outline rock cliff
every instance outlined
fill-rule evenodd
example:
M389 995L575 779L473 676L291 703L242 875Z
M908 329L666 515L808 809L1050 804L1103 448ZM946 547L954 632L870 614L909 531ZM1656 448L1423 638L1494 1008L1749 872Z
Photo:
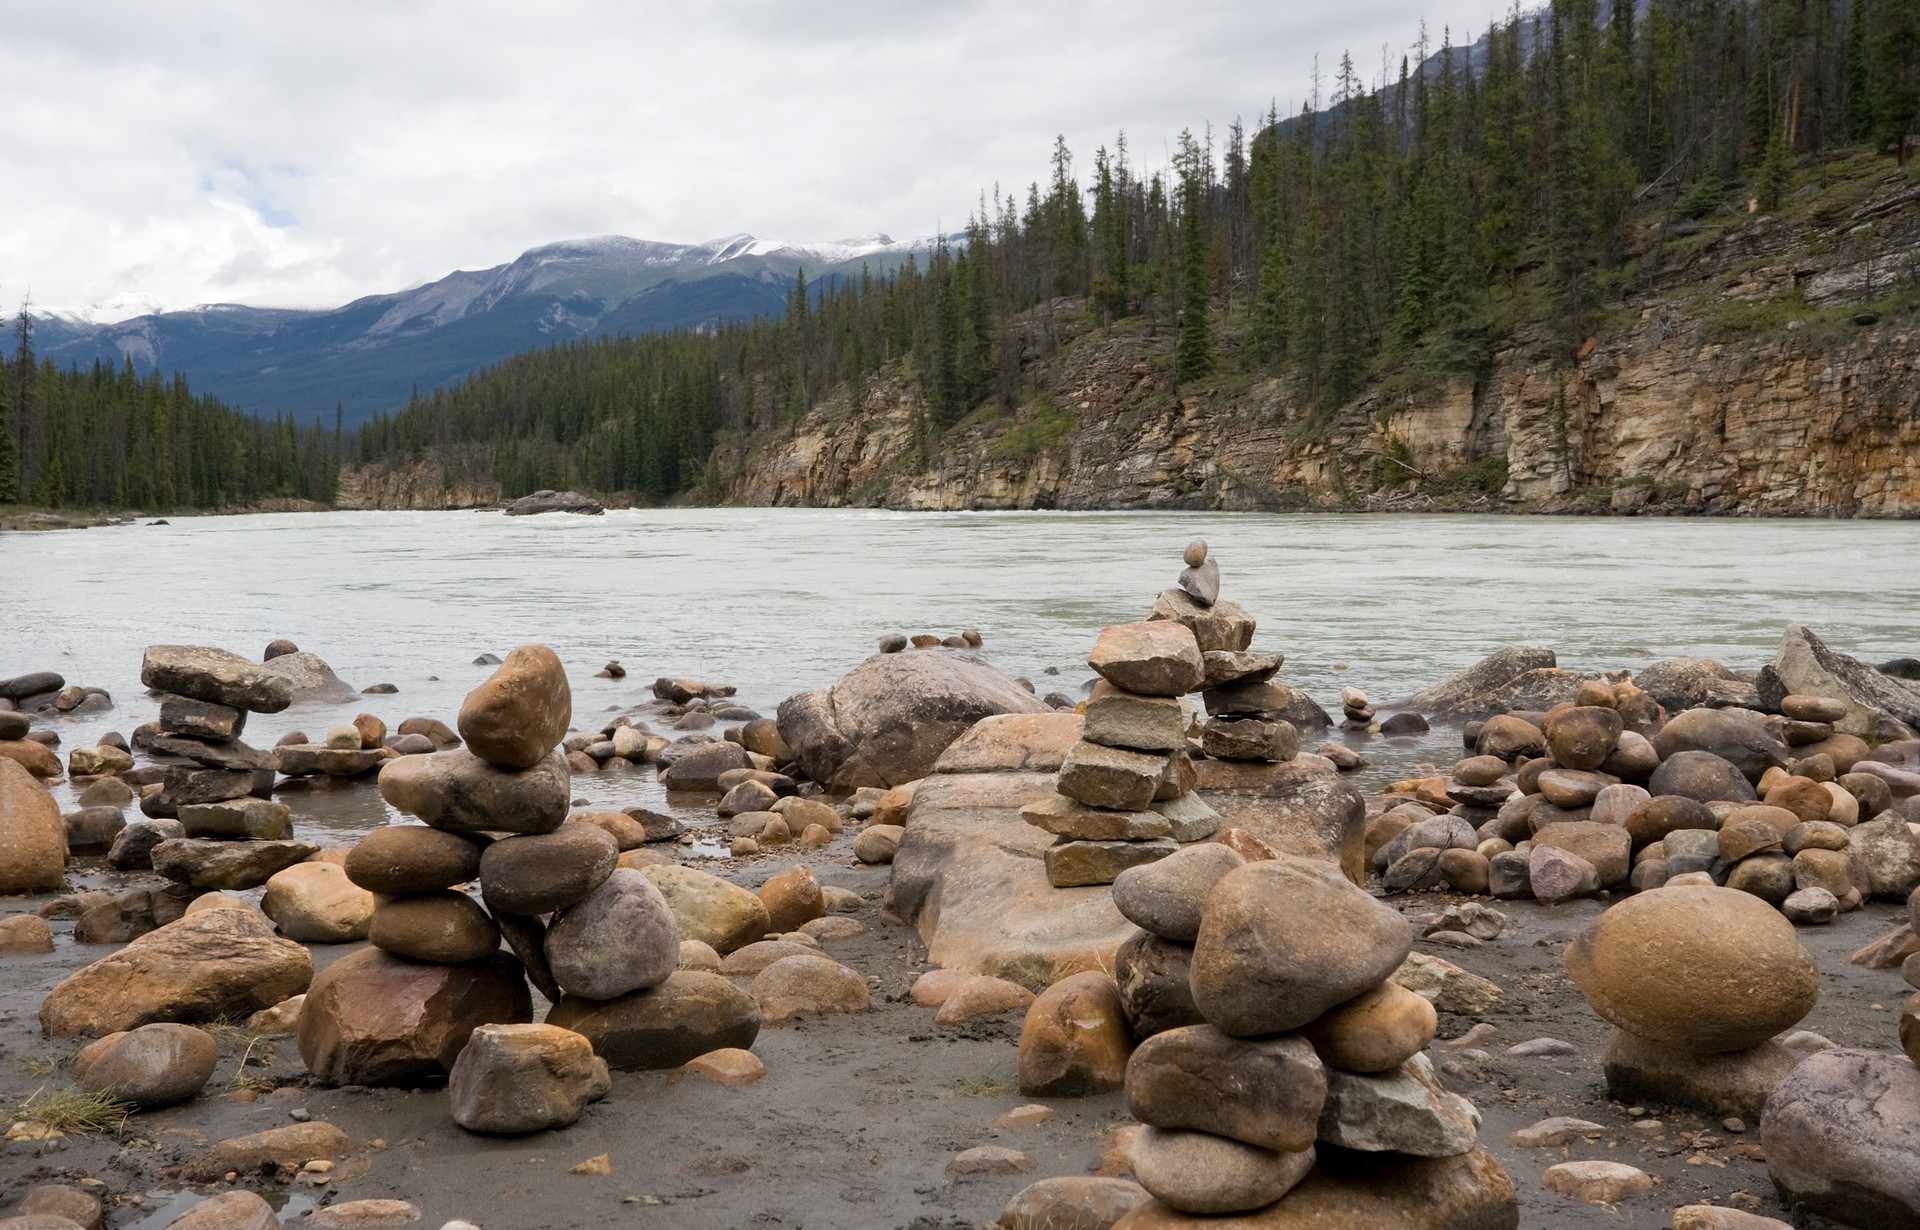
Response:
M1574 363L1556 362L1541 328L1523 325L1511 332L1478 379L1412 380L1390 368L1373 389L1325 421L1279 380L1216 378L1194 389L1170 387L1172 331L1132 319L1109 330L1087 322L1074 302L1050 305L1045 330L1029 319L1024 373L1038 393L1011 414L978 414L918 449L919 387L899 377L819 405L784 434L732 451L724 502L757 505L872 505L917 509L1068 508L1473 508L1490 510L1920 517L1920 192L1902 172L1882 170L1775 218L1756 215L1644 230L1633 235L1637 292L1610 305Z

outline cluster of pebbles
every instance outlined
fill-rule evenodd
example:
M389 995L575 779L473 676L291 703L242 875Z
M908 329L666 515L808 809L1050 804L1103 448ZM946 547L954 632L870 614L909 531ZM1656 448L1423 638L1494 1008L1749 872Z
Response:
M1413 932L1400 915L1348 881L1330 864L1257 850L1243 842L1214 842L1185 848L1153 864L1125 871L1112 887L1115 906L1155 941L1184 951L1190 1006L1135 1028L1145 1035L1126 1065L1125 1091L1131 1113L1147 1127L1132 1146L1132 1172L1155 1200L1126 1225L1185 1225L1181 1216L1248 1213L1281 1202L1315 1170L1317 1145L1375 1157L1385 1176L1396 1158L1460 1159L1475 1151L1479 1114L1470 1102L1442 1088L1423 1050L1435 1035L1437 1016L1429 1001L1389 980L1411 951ZM1489 1183L1486 1199L1511 1201L1510 1182ZM1484 1156L1465 1166L1490 1167Z
M1868 751L1863 742L1835 735L1832 724L1845 712L1840 701L1792 694L1780 703L1784 717L1734 709L1692 709L1671 717L1629 681L1588 680L1573 701L1539 714L1506 714L1468 725L1473 752L1444 776L1396 783L1389 798L1406 798L1371 822L1367 839L1372 862L1390 893L1446 885L1455 891L1552 903L1603 892L1644 891L1672 883L1722 885L1758 897L1798 924L1822 924L1876 896L1902 899L1911 888L1912 838L1892 808L1895 796L1884 777L1855 769Z
M105 689L69 683L59 672L38 671L0 680L0 713L15 712L31 716L62 717L83 717L112 709L112 697Z
M898 633L886 634L879 639L878 648L881 653L898 653L909 649L948 648L970 649L982 647L983 637L976 629L967 628L956 634L944 635L926 633L909 635Z

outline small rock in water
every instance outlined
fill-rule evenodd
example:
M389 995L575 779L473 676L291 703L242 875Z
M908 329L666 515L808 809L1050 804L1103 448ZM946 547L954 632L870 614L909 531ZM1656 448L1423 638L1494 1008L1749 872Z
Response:
M906 649L909 644L908 638L903 634L891 633L880 638L878 645L879 651L884 654L897 653Z

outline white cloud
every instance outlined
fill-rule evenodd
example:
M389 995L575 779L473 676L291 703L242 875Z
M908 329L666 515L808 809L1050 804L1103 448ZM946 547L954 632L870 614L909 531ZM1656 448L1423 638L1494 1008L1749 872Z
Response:
M483 0L101 3L0 0L0 76L8 103L0 125L0 300L76 305L141 292L180 305L213 300L318 307L504 261L543 241L604 233L689 242L738 231L804 241L878 232L916 234L961 224L984 188L1017 192L1045 173L1055 133L1065 134L1085 175L1095 146L1127 130L1136 161L1157 166L1180 130L1300 105L1317 52L1327 74L1346 48L1370 78L1416 36L1420 22L1477 33L1497 11L1484 1L1353 0L1336 8L1272 3L1152 3L1142 0L960 0L939 4L870 1L682 0L681 4Z

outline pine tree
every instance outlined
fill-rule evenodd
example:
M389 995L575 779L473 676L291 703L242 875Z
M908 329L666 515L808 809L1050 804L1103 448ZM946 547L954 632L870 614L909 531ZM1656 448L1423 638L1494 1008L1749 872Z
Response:
M1211 372L1213 363L1211 339L1207 317L1208 287L1206 272L1206 242L1201 218L1202 184L1206 170L1202 154L1190 131L1183 130L1176 165L1180 183L1180 312L1176 346L1175 378L1179 384L1201 379Z

